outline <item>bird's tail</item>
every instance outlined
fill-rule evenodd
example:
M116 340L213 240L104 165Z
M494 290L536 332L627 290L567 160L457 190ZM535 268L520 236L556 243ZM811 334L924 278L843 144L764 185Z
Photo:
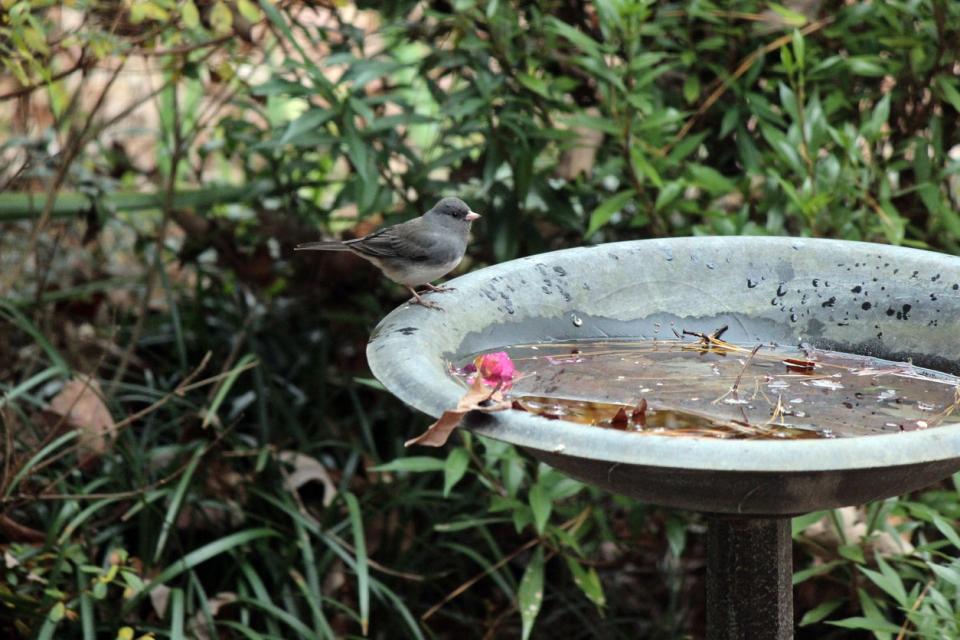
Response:
M349 249L346 245L339 241L319 241L315 242L310 242L297 245L293 250L317 250L340 251L349 251Z

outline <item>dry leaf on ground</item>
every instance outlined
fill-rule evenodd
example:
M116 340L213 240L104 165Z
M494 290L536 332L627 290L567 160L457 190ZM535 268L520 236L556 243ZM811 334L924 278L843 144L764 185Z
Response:
M87 376L80 376L68 381L50 403L50 411L65 417L68 424L79 431L78 449L80 461L80 466L84 466L104 453L108 446L108 440L115 427L115 423L108 409L103 401L101 389L97 381Z
M198 640L211 640L210 631L208 627L205 612L201 610L194 614L189 620L187 626L189 632L188 637L196 638ZM236 601L238 597L234 592L225 591L218 593L207 601L210 614L215 619L221 608Z
M845 507L837 510L837 520L843 529L842 535L837 530L836 523L827 515L804 530L803 537L834 553L844 543L864 543L867 548L886 557L901 555L908 555L913 552L914 546L910 540L910 533L906 532L896 537L886 530L875 530L868 535L867 513L865 507Z
M161 584L151 590L149 594L150 600L155 612L161 620L165 617L169 602L172 590L168 585Z
M293 472L284 479L284 488L290 492L294 492L309 481L315 480L321 483L324 488L323 506L327 507L332 503L337 493L337 488L323 464L311 456L292 451L282 451L277 454L279 460L293 466Z

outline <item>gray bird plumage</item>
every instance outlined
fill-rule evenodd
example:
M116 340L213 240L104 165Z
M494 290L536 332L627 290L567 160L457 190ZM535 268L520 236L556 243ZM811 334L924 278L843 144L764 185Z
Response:
M450 289L433 286L431 282L446 275L458 265L465 252L472 221L480 217L458 198L449 197L441 200L421 217L381 229L361 238L344 241L321 241L298 245L294 250L350 251L377 265L388 278L408 288L413 294L415 303L434 308L439 308L435 303L424 301L414 288L425 284L431 291L446 291Z

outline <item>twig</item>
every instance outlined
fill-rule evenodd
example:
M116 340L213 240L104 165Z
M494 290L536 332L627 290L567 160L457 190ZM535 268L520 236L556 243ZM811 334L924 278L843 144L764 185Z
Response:
M727 90L731 84L745 74L759 58L791 42L793 35L788 34L778 38L748 55L742 60L731 76L713 91L709 95L698 108L696 112L688 119L672 141L659 150L659 155L666 156L692 129L697 122L717 101ZM830 16L811 23L800 30L801 35L805 36L813 33L832 23L834 18Z
M743 375L749 365L754 357L761 347L762 345L758 343L751 352L750 355L744 363L733 384L731 390L732 393L737 393Z
M896 640L904 640L910 620L908 615L915 612L925 598L929 590L934 585L934 580L930 579L927 583L913 604L906 617L902 625L896 638Z
M375 569L385 574L411 581L422 582L426 580L426 576L394 570L379 563L367 556L367 562L370 567ZM351 554L356 554L356 548L345 540L330 531L326 531L325 534L348 550Z
M180 56L208 47L217 47L233 39L234 34L229 34L198 43L162 49L154 50L142 48L136 50L127 55L137 55L145 57Z
M424 622L446 604L463 593L484 577L500 568L525 551L543 540L539 536L531 539L499 560L494 564L467 580L424 613L420 619ZM560 529L569 529L576 530L579 526L590 513L592 507L587 507L576 516L560 525Z
M517 603L512 602L509 606L504 609L488 626L482 640L493 640L497 637L496 633L503 621L511 614L517 611L518 606Z
M207 365L212 354L208 352L197 367L172 391L165 394L162 398L145 408L114 424L111 430L111 434L115 434L128 425L156 410L171 400L174 396L180 396L188 390L202 384L208 384L220 378L220 376L214 376L193 385L189 384ZM70 447L48 458L34 467L33 471L38 471L49 466L71 452L75 447ZM58 482L54 480L49 486ZM257 363L249 363L253 366Z
M140 308L128 345L121 358L109 388L109 394L112 395L125 374L131 357L142 334L149 311L149 303L156 285L158 271L164 269L163 254L167 232L172 212L177 172L183 151L180 111L179 106L179 95L176 82L170 85L174 93L172 101L173 119L172 127L173 145L162 207L163 216L155 238L154 246L156 266L148 270L145 289Z
M20 97L28 94L40 88L45 87L70 75L85 68L87 64L85 57L85 49L83 49L73 66L55 74L49 80L45 80L32 84L23 86L19 88L0 95L0 102Z
M108 79L79 132L69 137L62 153L56 175L48 190L43 210L32 231L22 260L18 262L0 284L0 295L12 288L13 284L19 281L27 260L35 253L40 234L50 219L57 195L68 174L70 167L89 139L94 117L103 105L105 99L126 61L122 61ZM77 102L81 93L79 89L74 95L66 111L68 115Z
M638 177L632 151L632 130L633 116L632 113L624 128L624 143L622 149L622 154L628 170L627 173L636 194L640 196L643 191L643 186ZM660 213L656 208L651 206L648 212L650 219L651 225L655 235L666 235L668 228L663 218Z
M7 502L35 501L92 500L114 499L137 498L148 492L170 483L174 480L191 464L192 460L187 460L166 476L154 482L137 489L119 492L111 492L89 493L84 494L48 493L39 492L35 495L22 493L4 498L0 498L0 504ZM205 455L228 435L229 428L221 433L206 445L201 456Z

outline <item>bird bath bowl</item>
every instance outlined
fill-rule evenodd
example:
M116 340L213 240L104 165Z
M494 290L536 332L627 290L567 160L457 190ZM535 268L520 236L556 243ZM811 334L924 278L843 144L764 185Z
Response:
M366 353L374 375L404 402L434 417L455 406L465 390L449 375L449 363L471 354L513 344L598 339L654 339L660 326L709 333L726 324L725 340L736 343L777 342L902 361L960 376L960 258L917 250L848 241L747 237L710 237L633 241L552 252L482 269L450 281L456 292L434 295L444 312L405 305L385 317L372 336ZM468 413L463 424L473 432L520 446L539 460L587 483L653 504L698 511L709 515L707 604L710 638L789 638L793 636L790 517L807 512L867 502L919 489L960 470L960 425L865 437L801 440L731 440L645 435L549 420L526 412Z

